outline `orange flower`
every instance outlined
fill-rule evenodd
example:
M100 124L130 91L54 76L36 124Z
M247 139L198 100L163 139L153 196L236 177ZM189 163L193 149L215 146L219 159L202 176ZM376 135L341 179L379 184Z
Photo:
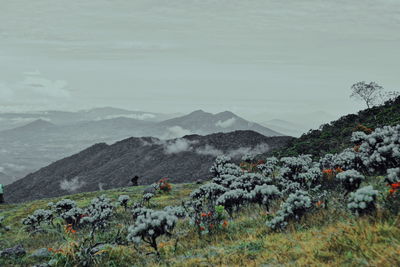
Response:
M318 201L316 204L317 207L321 207L324 203L323 201Z
M200 231L204 231L206 229L202 226L200 226Z
M323 173L329 175L330 175L334 172L333 171L332 169L327 169L323 170Z
M202 217L207 217L207 214L206 213L202 213L201 216Z
M228 222L225 220L222 225L225 229L228 225Z
M212 212L210 211L208 214L209 217L212 216Z

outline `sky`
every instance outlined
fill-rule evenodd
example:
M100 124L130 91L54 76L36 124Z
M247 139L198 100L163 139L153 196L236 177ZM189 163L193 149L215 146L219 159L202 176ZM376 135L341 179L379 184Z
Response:
M400 86L400 1L396 0L215 0L86 0L74 1L46 0L0 0L0 111L44 110L49 109L74 110L105 106L165 113L188 112L199 109L214 112L229 110L246 117L285 118L284 114L297 114L292 119L301 120L300 114L319 114L325 112L334 116L343 115L363 108L362 104L349 99L351 85L358 81L375 81L389 90L398 90Z

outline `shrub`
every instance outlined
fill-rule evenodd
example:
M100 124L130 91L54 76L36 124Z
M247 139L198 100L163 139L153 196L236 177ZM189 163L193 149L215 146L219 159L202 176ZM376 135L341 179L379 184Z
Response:
M385 208L395 215L398 215L400 211L400 190L399 192L400 186L400 182L396 182L398 183L393 183L389 185L390 187L390 189L384 203Z
M275 217L271 220L267 222L267 226L274 230L280 230L284 229L287 225L290 219L299 220L306 212L312 208L312 203L309 194L305 191L300 190L295 193L290 194L286 201L282 203L280 209L277 213Z
M146 202L147 202L148 206L150 204L150 200L155 196L153 193L147 193L143 195L142 199L143 203Z
M182 206L168 206L164 208L164 211L169 213L177 217L178 218L182 219L186 217L187 215L186 211L185 210Z
M124 207L125 210L127 210L129 201L130 201L130 197L127 195L120 195L118 199L118 202L120 206Z
M261 164L260 163L257 167L260 172L265 176L275 178L275 174L278 170L278 168L279 160L275 157L270 157L266 159L265 163Z
M235 181L238 176L230 175L225 175L227 174L213 178L212 181L214 183L220 185L226 188L230 188L231 184Z
M361 174L355 170L350 170L339 173L336 177L341 183L345 189L346 189L347 193L352 192L356 190L360 187L360 185L365 179L365 177Z
M261 185L269 184L273 181L269 178L267 178L260 174L252 173L246 173L233 180L229 187L234 190L237 189L241 189L247 192L249 192L253 190L256 186Z
M231 217L234 211L238 211L240 207L248 201L248 193L245 191L241 189L237 189L226 192L217 199L216 204L217 205L225 206L224 207L229 214Z
M162 178L164 179L159 180L158 185L159 191L163 193L169 193L172 189L172 185L169 183L167 178Z
M109 221L113 214L114 208L111 202L111 200L104 195L93 199L92 198L91 204L85 210L86 216L82 218L81 223L90 225L92 230L91 235L92 237L95 230L103 229L107 226Z
M195 200L199 200L202 203L209 203L213 206L218 197L225 193L225 192L229 190L218 184L213 183L210 183L203 185L194 191L190 194L191 199Z
M171 236L174 228L178 220L176 216L172 215L168 212L164 211L157 211L149 210L138 217L134 225L130 227L129 226L127 239L131 242L138 244L142 241L150 245L156 252L159 255L158 247L157 242L157 238L163 235Z
M84 210L80 208L75 207L67 211L62 212L60 215L61 218L64 219L64 220L67 225L71 225L74 227L78 227L83 217L84 219L85 215L85 211Z
M373 213L376 209L376 204L375 206L377 195L378 195L378 191L374 190L372 186L367 186L357 190L356 192L351 193L350 197L349 198L348 208L354 213L360 216Z
M255 157L253 154L248 154L248 153L244 155L243 155L241 159L242 161L248 163L252 163L254 161Z
M218 156L215 161L210 170L214 177L219 177L223 175L228 175L239 176L244 173L243 172L238 166L232 163L231 162L231 158L226 156Z
M26 226L26 230L29 232L35 232L43 229L40 228L40 227L42 223L49 224L51 224L53 219L53 214L50 210L38 209L31 215L29 215L21 221L22 224Z
M360 145L359 150L359 154L363 164L371 172L377 172L382 174L386 173L386 169L395 168L400 166L400 125L392 127L390 126L386 126L376 129L375 131L368 135L359 132L353 133L352 141L357 143Z
M281 195L281 194L277 187L273 185L259 185L254 188L254 190L250 192L249 196L249 200L253 203L257 203L257 204L266 206L267 210L269 210L270 205L272 201L278 199Z
M52 202L48 203L48 206L54 210L58 215L60 215L65 212L67 212L72 209L77 207L77 205L75 201L68 199L62 199L55 204Z
M386 180L388 183L389 184L394 184L400 182L400 168L393 168L391 169L387 169L387 176Z

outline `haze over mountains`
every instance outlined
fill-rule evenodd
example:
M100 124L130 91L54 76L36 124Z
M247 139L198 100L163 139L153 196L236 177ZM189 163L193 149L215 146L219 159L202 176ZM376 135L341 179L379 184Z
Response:
M108 145L104 143L97 144L72 156L58 161L5 187L5 197L8 202L20 202L81 192L93 191L128 186L133 175L140 175L139 184L150 184L164 177L168 177L173 183L188 182L209 179L211 175L209 170L213 162L218 155L228 155L239 160L242 155L249 153L261 154L272 149L281 148L294 138L285 136L267 137L253 131L234 131L236 132L211 134L206 136L192 135L170 140L163 140L153 137L137 138L133 137L118 142L112 145Z
M7 184L12 182L55 161L78 152L94 144L103 142L110 144L129 137L142 137L149 136L164 139L171 139L193 134L206 135L221 132L229 132L239 130L252 130L266 136L281 136L282 134L260 125L246 120L228 111L215 114L208 113L201 110L196 111L184 116L173 118L178 114L163 114L147 112L133 111L111 108L99 108L93 110L74 112L49 111L32 113L6 114L0 114L1 125L4 130L0 132L0 183ZM10 129L6 129L16 125L20 126Z

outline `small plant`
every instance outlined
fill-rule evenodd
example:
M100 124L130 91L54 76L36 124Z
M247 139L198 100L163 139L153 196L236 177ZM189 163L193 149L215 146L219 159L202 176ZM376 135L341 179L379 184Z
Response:
M349 198L348 208L354 213L360 216L368 214L372 214L376 209L376 198L377 200L378 191L374 190L372 186L367 186L357 190L356 192L351 193L351 194Z
M130 200L130 197L127 195L120 195L118 199L118 201L119 205L123 207L125 210L125 212L128 208L128 204Z
M400 182L399 182L388 185L390 186L388 193L388 194L384 202L384 204L385 208L395 215L398 215L400 212Z
M142 202L144 203L146 202L148 206L150 205L150 201L155 195L152 193L147 193L145 194L144 194L142 198Z
M172 185L168 182L168 178L164 178L160 180L159 179L158 185L159 191L163 193L169 193L172 189Z
M338 179L346 190L347 191L346 195L347 194L356 190L360 187L360 185L365 179L365 177L357 171L355 170L348 170L337 174L336 178Z
M67 211L65 211L60 214L60 218L64 219L64 220L67 225L71 225L74 227L78 227L81 221L81 219L85 217L86 216L84 210L80 208L75 207Z
M134 225L129 228L127 237L128 241L138 244L140 244L142 241L148 244L156 251L157 255L159 255L158 245L157 242L157 238L163 235L171 236L176 224L178 220L177 216L172 215L168 212L164 211L158 211L148 210L143 214L138 217Z

